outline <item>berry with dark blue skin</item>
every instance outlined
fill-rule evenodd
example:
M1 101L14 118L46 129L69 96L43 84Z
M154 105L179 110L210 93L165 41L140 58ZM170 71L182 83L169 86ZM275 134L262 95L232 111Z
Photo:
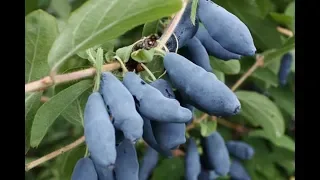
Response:
M87 179L94 180L98 180L98 178L97 173L95 169L94 164L90 158L86 157L84 158L80 158L82 159L78 160L73 170L73 171L72 175L71 180L89 180Z
M289 53L288 53L284 55L281 60L280 68L278 73L278 77L279 79L280 85L285 86L287 83L287 79L289 74L291 70L291 66L293 61L293 58L291 54Z
M99 92L93 92L89 97L85 107L84 114L84 131L85 141L89 150L91 158L96 164L105 168L112 168L114 164L116 159L115 138L115 130L111 122L102 97Z
M205 48L197 37L193 37L193 38L188 41L187 40L186 46L182 48L179 50L179 54L185 57L190 60L195 64L201 67L207 71L209 72L213 72L212 68L210 64L210 60L207 52Z
M222 7L216 4L210 0L199 0L197 15L202 23L206 28L212 38L218 42L223 48L231 52L245 56L252 56L255 54L256 50L251 34L247 26L237 17Z
M114 170L116 179L119 180L138 180L139 169L139 165L136 150L134 144L133 144L127 139L126 139L122 141L122 143L116 148L117 150L117 155L116 162Z
M202 169L201 172L198 177L198 180L215 180L220 177L214 170L208 170Z
M148 146L141 163L139 171L139 180L148 180L153 170L156 166L158 161L158 152L149 146Z
M185 176L186 180L197 180L199 175L201 171L200 157L198 151L196 143L194 139L193 138L189 138L188 140L186 153L185 158Z
M173 156L171 151L170 149L166 149L160 148L160 147L157 143L156 139L155 139L151 124L150 120L147 119L143 117L144 122L143 129L143 138L146 143L151 147L161 154L162 155L167 157L171 157Z
M112 73L108 72L102 73L102 78L100 87L100 91L102 95L107 106L109 112L113 119L113 123L116 128L121 130L126 138L132 142L136 142L140 138L142 137L143 129L143 119L139 114L136 109L134 100L131 94L126 88Z
M227 142L226 141L226 146L230 154L237 158L241 159L242 160L248 160L252 158L254 154L254 149L248 144L244 142L240 141L231 140Z
M219 133L220 132L215 131L207 137L202 137L201 139L201 143L203 150L203 157L208 160L206 165L209 170L213 170L218 174L222 176L226 176L229 171L230 167L230 162L229 153L225 144L225 142L223 138Z
M223 48L216 40L212 39L210 35L207 30L203 26L199 26L198 30L195 36L195 37L199 39L202 44L205 48L208 54L222 60L226 60L225 61L233 59L240 59L241 57L241 55L234 53Z
M232 180L251 180L251 178L246 170L241 163L241 162L235 159L233 159L231 165L230 169L229 174Z
M114 173L113 169L105 168L102 167L96 164L95 163L95 168L98 175L98 179L101 180L115 180Z
M123 82L134 98L136 103L137 108L140 114L146 118L153 121L176 123L184 123L190 120L192 116L191 111L186 108L180 106L179 102L177 100L168 98L163 95L160 91L143 81L138 75L133 72L127 72L123 78Z
M164 58L164 64L165 68L172 83L179 91L184 98L192 105L198 109L203 111L210 115L221 116L230 116L238 114L240 112L241 106L239 101L236 95L222 82L212 73L206 71L201 67L196 65L187 59L182 56L178 54L172 53L167 53Z
M178 42L178 44L177 45L176 39L173 35L170 37L166 45L170 52L175 52L178 45L178 49L179 49L185 45L187 41L193 37L197 31L197 30L199 26L199 21L198 17L196 17L195 24L194 26L190 18L192 6L192 1L190 1L187 5L187 6L177 26L174 31L175 36L176 35Z
M154 136L159 146L164 149L172 149L186 142L185 133L186 127L185 123L171 123L155 121L151 121L152 131L153 129ZM159 90L164 96L168 98L175 99L175 96L173 92L172 88L168 82L162 79L159 79L149 84Z

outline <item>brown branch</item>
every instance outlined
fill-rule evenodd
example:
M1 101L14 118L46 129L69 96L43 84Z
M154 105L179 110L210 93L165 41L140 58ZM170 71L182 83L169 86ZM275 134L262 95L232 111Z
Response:
M231 89L233 91L235 91L249 76L259 67L263 66L264 58L263 56L257 55L256 57L256 61L252 67L244 74L242 76L233 86Z
M95 75L96 71L95 68L88 68L88 69L77 71L65 74L57 75L54 77L55 81L55 83L53 83L52 79L48 76L36 81L31 82L27 84L25 84L25 92L31 92L45 89L55 84L55 85L81 79L89 77ZM120 68L120 64L117 62L112 62L114 63L107 64L102 66L102 72L107 71L112 71Z
M184 12L188 2L188 0L182 0L183 4L182 7L178 13L176 13L173 19L167 29L164 33L160 39L160 42L158 46L159 49L163 49L162 48L166 43L169 39L173 33L179 22Z
M85 141L85 137L83 136L77 140L70 144L64 147L42 157L29 163L25 165L25 171L28 171L33 168L41 164L58 156L59 155L63 154L65 152L69 151L74 148L78 146L84 142Z
M283 28L279 26L277 27L277 31L287 36L292 37L293 36L293 32L287 29Z

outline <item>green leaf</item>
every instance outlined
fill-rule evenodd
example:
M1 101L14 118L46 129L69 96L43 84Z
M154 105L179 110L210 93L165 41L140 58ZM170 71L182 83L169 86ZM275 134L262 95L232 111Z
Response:
M133 59L138 62L143 63L147 63L152 61L153 60L154 52L155 54L155 49L145 50L147 49L139 49L139 50L132 52L131 55L132 59Z
M146 64L145 64L149 70L153 73L156 78L158 78L162 75L164 71L163 58L160 56L154 56L154 59L150 62ZM149 75L146 71L142 71L144 72L141 72L141 76L145 81L149 76Z
M210 56L210 63L211 67L220 71L228 75L237 74L239 73L241 68L239 60L232 60L226 61L220 60L212 56Z
M270 141L275 145L279 147L281 147L291 151L295 151L295 143L289 136L285 135L279 136L281 137L276 137L270 136L270 134L264 130L254 130L256 131L252 131L249 133L249 137L261 137L269 140Z
M48 53L55 39L58 34L58 30L57 25L55 18L46 12L42 10L33 11L33 12L26 16L25 21L26 24L25 33L25 83L40 79L49 74L49 67L47 63L47 59Z
M277 23L284 25L292 26L293 18L294 17L283 14L275 12L271 12L270 15Z
M35 92L33 93L26 93L25 96L25 144L26 148L25 151L26 153L29 149L30 143L30 139L31 129L34 118L35 115L40 106L40 99L43 93L41 92Z
M257 93L256 92L246 91L237 91L236 94L239 99L241 103L241 107L242 107L240 114L246 118L249 122L254 122L254 121L260 125L268 136L269 137L276 138L280 137L284 134L285 128L284 120L282 115L280 111L276 105L269 99L265 96Z
M72 174L77 161L84 157L86 146L84 145L82 145L62 155L62 161L60 165L59 163L59 169L61 177L61 179L71 179Z
M71 6L68 1L69 0L51 0L50 6L50 10L51 9L56 13L59 18L63 19L67 19L69 16L71 12Z
M218 70L214 69L213 71L214 73L221 82L225 83L225 77L224 73Z
M143 30L142 32L142 36L145 37L146 37L153 34L157 34L158 30L159 20L154 20L156 21L149 22L144 24Z
M182 158L176 157L172 157L174 158L166 159L165 159L154 169L153 174L151 179L154 180L164 180L162 179L169 180L176 180L182 178L184 175L184 162Z
M291 26L290 28L294 33L295 31L295 1L292 1L287 7L285 11L285 15L291 16L292 18Z
M193 0L192 2L191 13L190 17L191 21L193 24L194 25L195 25L196 15L197 15L197 11L198 1L200 0Z
M83 80L63 90L51 98L39 108L35 116L31 131L31 137L30 141L31 147L37 147L40 143L46 134L48 130L53 123L64 110L75 100L85 91L89 89L92 85L92 81L90 80Z
M52 72L56 72L60 65L64 63L69 57L78 52L113 39L123 34L129 30L141 24L155 20L172 14L179 10L182 6L182 0L165 0L160 2L156 0L140 1L142 0L92 0L85 2L82 6L72 13L68 21L68 25L64 29L54 43L49 53L48 60Z
M130 58L132 50L134 46L134 44L120 48L116 50L116 54L124 63L128 62L128 61Z
M257 6L260 11L261 17L263 18L270 12L275 9L275 7L271 1L269 0L255 0L251 2L256 3Z
M200 126L200 128L201 136L206 137L208 136L212 133L216 131L217 127L217 121L205 120L207 121L201 121Z
M295 155L293 151L290 151L286 149L276 146L274 146L273 149L273 151L270 157L275 163L283 167L287 171L289 175L292 175L295 171L295 162L294 157Z
M289 38L281 48L277 49L271 49L264 52L262 54L264 57L264 66L269 66L267 65L273 61L280 60L282 56L295 48L295 36L292 36L294 37Z
M290 115L293 115L295 111L295 105L294 98L295 98L294 94L290 88L288 87L275 88L273 87L268 90L277 105Z
M281 45L280 33L276 29L277 25L272 21L267 18L262 18L259 10L254 3L247 3L251 1L243 0L215 0L215 2L225 8L236 16L246 24L251 32L254 39L254 42L257 48L262 50L274 48L279 48Z
M73 124L79 125L83 125L83 122L84 114L83 114L86 103L88 98L91 93L91 90L89 89L82 94L73 102L64 110L61 114L66 120Z

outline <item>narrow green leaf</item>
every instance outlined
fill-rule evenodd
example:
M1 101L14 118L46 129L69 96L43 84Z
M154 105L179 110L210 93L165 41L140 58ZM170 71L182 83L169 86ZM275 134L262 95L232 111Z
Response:
M214 73L221 82L225 83L225 74L222 72L218 70L214 69L213 71Z
M252 131L249 133L249 137L261 137L267 139L273 143L275 145L279 147L281 147L294 152L295 150L295 143L289 136L285 135L283 135L279 137L273 137L269 135L266 131L267 130L254 130L256 131Z
M91 90L89 89L82 94L71 104L64 110L61 114L66 120L73 124L80 125L84 124L83 123L84 114L83 114L86 103L89 96L91 92Z
M138 62L143 63L147 63L152 61L153 60L154 52L155 54L155 49L145 50L147 49L139 49L139 50L132 52L131 55L132 59L133 59Z
M47 59L49 51L55 39L58 34L58 30L57 23L54 17L42 10L36 10L26 16L25 21L26 24L25 33L25 83L40 79L49 74L49 67L47 63Z
M293 115L295 110L295 101L294 103L295 96L291 89L289 87L285 87L277 88L272 87L268 90L277 105L290 115Z
M195 22L197 13L198 1L200 0L193 0L192 3L191 16L190 14L191 21L193 24L194 26L195 24Z
M25 135L25 151L26 153L29 149L30 143L30 139L31 129L34 118L35 115L40 106L40 99L43 92L35 92L33 93L26 93L25 96Z
M59 18L63 19L67 19L69 16L71 12L71 6L68 1L69 0L51 0L50 7L50 9L54 11L57 15Z
M212 121L208 120L210 121L202 121L200 124L200 131L202 136L205 137L209 136L212 133L216 131L217 127L217 121Z
M292 1L287 7L285 11L285 15L291 16L292 18L291 26L290 28L294 33L295 31L295 1Z
M130 58L132 50L134 46L133 44L131 45L120 48L116 50L116 55L120 57L120 58L124 63L128 62L128 61Z
M273 19L274 20L278 23L284 25L292 26L293 21L293 17L288 15L283 14L275 12L271 12L270 15Z
M264 65L266 66L273 61L277 60L281 60L280 59L282 56L295 48L295 37L293 36L285 42L285 43L281 48L277 49L271 49L264 52L262 54L264 57Z
M240 113L243 116L249 121L254 121L260 125L268 136L268 137L277 138L281 137L284 134L285 128L284 120L282 115L280 111L276 105L269 99L265 96L251 91L237 91L236 94L239 99L240 100L242 109Z
M275 9L275 7L271 1L269 0L255 0L251 2L257 3L256 4L257 6L260 11L261 15L262 18L263 16L263 18L270 12Z
M182 6L182 0L165 0L160 2L156 0L140 1L142 0L90 0L83 4L82 6L72 13L68 21L68 25L64 29L54 43L49 53L48 61L52 71L56 72L59 67L71 56L76 53L115 38L121 35L131 29L141 24L155 20L170 15L179 10Z
M145 37L146 37L153 34L157 34L158 30L159 20L154 20L156 21L149 22L144 24L143 30L142 32L142 36Z
M164 72L163 58L160 56L154 56L154 59L150 62L146 64L147 68L151 71L156 78L160 78L158 77L161 76ZM142 71L141 73L141 77L145 80L149 77L149 75L146 71Z
M210 56L210 61L211 67L220 71L228 75L237 74L239 73L241 68L239 60L232 60L226 61L220 60L212 56Z
M151 179L154 180L164 180L162 179L171 180L176 180L182 178L184 175L184 162L182 158L178 157L172 157L174 158L166 159L165 159L154 169L153 174Z
M90 80L83 80L63 90L51 98L39 108L35 116L31 131L31 137L30 141L31 147L37 147L40 143L46 134L48 130L53 123L64 110L85 91L91 87L92 85L92 81Z

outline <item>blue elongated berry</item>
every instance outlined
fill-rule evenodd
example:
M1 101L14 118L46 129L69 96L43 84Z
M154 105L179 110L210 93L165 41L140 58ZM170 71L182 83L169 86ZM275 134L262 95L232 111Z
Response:
M112 116L114 126L119 129L123 132L124 136L132 142L136 142L140 138L142 137L143 129L143 120L137 111L135 107L135 103L133 98L129 91L126 88L112 73L108 72L104 72L102 75L102 79L100 87L100 91L103 97L111 116Z
M193 138L189 138L188 141L186 153L185 158L185 174L186 180L197 180L198 177L201 171L200 157L198 152L196 143Z
M225 142L222 136L216 131L215 131L207 137L201 138L201 143L203 150L203 157L208 160L206 165L210 170L214 170L218 175L225 176L229 172L230 166L229 153L225 144Z
M86 143L92 159L96 164L105 168L109 167L112 168L114 164L116 159L115 138L115 131L113 126L111 122L102 97L99 92L93 92L89 97L85 107L84 114L84 134Z
M153 129L154 136L159 146L165 149L172 149L186 142L185 133L186 127L185 123L171 123L155 121L151 121L152 131ZM162 79L159 79L149 84L159 90L164 96L168 98L175 99L175 96L172 90L172 88L168 82Z
M180 54L190 60L195 64L203 68L204 69L209 72L213 72L212 68L210 64L210 60L207 52L205 48L197 37L194 37L188 41L187 42L185 47L184 47L179 50L179 54Z
M251 178L246 170L242 165L241 162L235 159L233 159L231 165L229 174L231 178L231 179L236 180L251 180Z
M232 140L227 142L226 141L226 146L230 154L242 160L248 160L252 158L254 154L254 150L250 145L246 143L241 141L236 141Z
M134 98L135 99L137 108L140 114L150 120L158 121L163 122L172 122L179 123L183 122L184 123L190 120L193 114L187 108L181 107L178 101L174 99L166 98L160 91L143 81L138 75L133 72L127 72L123 78L123 82Z
M252 56L255 54L256 50L251 34L247 26L237 17L222 7L209 0L199 0L197 15L201 21L208 31L211 37L218 42L221 46L229 51L245 56Z
M203 111L211 115L220 116L229 116L237 114L240 112L241 106L239 101L236 95L222 82L212 73L206 71L201 67L196 65L187 59L182 56L178 54L172 53L167 53L164 58L164 65L171 81L174 86L178 89L182 96L188 100L190 104L194 106L198 109Z
M190 18L192 6L192 1L190 1L187 5L185 10L177 26L174 31L175 36L176 35L178 41L178 45L176 39L173 35L169 38L169 39L166 45L170 52L175 52L178 47L178 49L184 46L188 40L192 38L195 34L196 33L199 26L199 20L197 16L195 20L195 26L192 22Z
M139 180L148 180L153 170L156 166L158 161L158 152L149 146L148 146L141 163L139 171Z
M199 26L197 33L196 33L195 37L199 39L202 44L205 48L208 54L215 57L220 59L223 60L240 59L241 57L241 55L231 52L223 48L216 40L212 39L210 35L207 30L203 26Z
M217 177L221 177L213 170L208 170L202 169L201 172L198 177L198 180L215 180L219 178Z
M126 139L122 141L122 143L116 148L117 150L117 155L116 162L114 170L116 178L114 179L121 180L138 180L139 169L139 165L136 150L133 144L127 139Z
M286 54L282 57L279 70L278 75L279 80L280 84L280 85L285 86L287 83L287 79L291 69L292 61L293 63L293 58L291 54L289 53Z
M171 150L169 149L164 149L160 147L157 143L156 139L155 139L151 124L150 120L147 119L143 117L144 122L143 129L143 138L146 143L151 147L161 154L162 155L167 157L171 157L173 156Z
M113 169L110 169L102 167L96 164L95 163L95 168L98 175L98 179L101 180L115 180L114 173Z
M79 160L77 162L73 170L73 171L72 175L71 180L89 180L87 179L94 180L98 180L98 178L97 173L95 169L94 164L90 158L86 157L87 158L82 158Z

